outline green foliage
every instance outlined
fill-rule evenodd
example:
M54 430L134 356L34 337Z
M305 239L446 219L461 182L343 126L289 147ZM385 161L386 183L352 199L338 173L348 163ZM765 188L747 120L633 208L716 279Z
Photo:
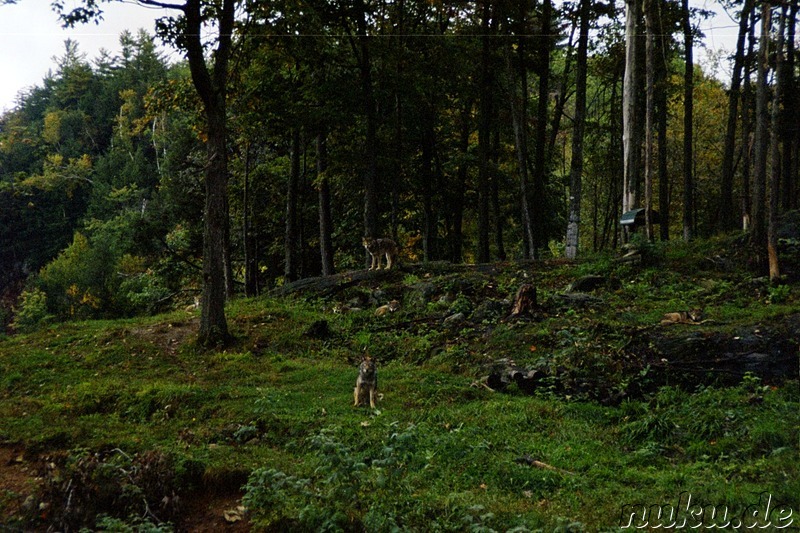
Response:
M350 530L360 524L372 531L392 530L398 528L397 506L408 502L391 501L392 495L407 494L413 491L405 477L410 463L415 461L417 436L415 426L410 426L404 430L391 433L376 456L356 452L335 438L335 430L325 430L310 438L308 444L317 454L319 462L313 479L298 478L270 468L259 468L252 473L245 487L243 502L253 515L255 524L265 527L287 522L303 529L319 531Z
M128 520L102 515L97 519L95 531L102 531L118 533L170 533L174 531L172 524L166 523L156 524L149 519L136 516ZM86 529L81 529L81 533L88 533L92 530Z
M48 296L48 306L50 311L60 318L85 318L96 316L95 312L99 311L107 294L105 283L108 275L107 264L107 257L103 251L92 247L86 237L80 233L76 233L72 244L40 272L39 283L42 289Z
M782 304L786 302L789 298L791 294L791 287L788 285L777 285L775 286L770 286L768 290L768 302L771 304Z
M152 511L158 509L162 517L167 518L174 515L178 501L175 497L174 470L171 458L159 452L149 452L132 456L117 448L108 454L90 453L84 450L77 450L51 463L45 478L42 499L45 508L52 509L51 523L66 529L76 529L82 525L97 521L98 527L113 527L115 531L133 531L138 533L171 531L171 527L160 520ZM131 520L132 524L128 524L122 519ZM158 524L151 522L150 518L157 520ZM69 501L69 506L60 504Z
M28 332L33 331L39 327L50 322L52 315L48 313L47 298L45 292L37 288L24 291L21 295L19 307L14 309L15 318L13 324L16 329L21 332Z
M398 273L352 288L343 299L382 291L404 302L398 312L376 318L370 308L345 314L332 314L332 299L320 296L238 298L226 307L236 342L224 350L197 350L195 318L183 310L155 317L60 324L58 328L0 338L0 439L26 447L26 454L50 458L57 468L47 477L47 497L35 503L75 501L71 517L59 513L48 525L29 517L18 529L169 529L167 524L138 522L143 494L160 520L181 521L158 511L158 502L171 493L155 480L137 476L149 468L185 501L211 485L232 498L244 483L254 527L277 530L460 531L607 531L617 523L622 502L670 502L683 487L741 510L752 504L752 495L771 490L776 500L796 502L800 392L795 381L770 385L749 374L736 386L658 386L650 347L639 335L703 337L769 328L795 314L791 294L785 303L764 305L768 285L742 273L695 269L690 276L668 268L616 266L605 256L579 266L586 273L608 270L621 284L599 287L587 305L565 305L564 288L577 276L572 264L495 265L487 275L422 272L415 278ZM467 319L455 328L442 325L451 310L440 294L459 294L465 307L508 298L525 281L539 288L539 306L531 317ZM487 390L480 379L500 356L549 374L531 395L511 384L505 393ZM352 407L357 360L365 348L379 359L379 402L376 410ZM113 268L132 279L138 276L169 279L148 256L124 252ZM659 327L660 313L688 307L703 302L713 320L709 324ZM176 227L167 240L176 248L189 249L190 231ZM405 305L418 288L404 285L422 280L426 285L424 305ZM320 339L306 333L310 325L325 320L332 336ZM101 234L116 243L116 225L96 226L86 242ZM97 507L109 494L120 505L111 511ZM18 496L0 493L0 510L5 500L23 501L21 489ZM699 266L700 252L681 250ZM146 453L157 453L167 459L144 460Z
M628 404L628 421L621 426L621 434L628 443L638 446L640 451L655 447L659 450L673 450L683 449L688 456L698 460L725 461L735 457L743 461L755 459L792 445L793 440L797 438L796 428L786 431L782 421L789 412L782 412L787 406L768 400L770 389L761 385L757 377L748 374L739 387L728 389L702 388L693 394L676 387L663 387L649 403Z

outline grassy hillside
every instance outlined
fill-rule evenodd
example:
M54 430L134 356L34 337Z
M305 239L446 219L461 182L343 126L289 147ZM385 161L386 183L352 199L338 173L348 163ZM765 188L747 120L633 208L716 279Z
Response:
M800 397L796 370L789 379L709 366L695 358L678 368L670 358L715 347L730 351L743 342L753 354L772 346L797 367L798 282L773 287L739 267L746 257L731 241L649 248L641 265L622 264L607 256L580 263L499 264L478 267L412 266L391 272L344 274L326 283L306 282L269 296L231 301L228 311L236 343L222 350L200 351L194 347L197 315L185 311L145 319L63 324L37 333L0 338L0 512L0 523L9 529L90 528L134 531L247 529L286 530L340 529L377 531L612 530L631 521L630 513L639 510L633 525L668 525L667 515L642 517L641 505L679 508L689 523L722 524L762 508L759 525L800 525ZM378 358L381 399L376 410L352 407L357 361L365 351ZM530 392L512 383L503 390L491 390L484 379L501 359L544 376ZM509 318L512 299L523 282L536 286L538 305L527 317ZM703 307L704 323L660 325L664 313ZM590 292L568 292L569 284L589 274L602 277ZM395 298L400 310L377 318L374 308Z

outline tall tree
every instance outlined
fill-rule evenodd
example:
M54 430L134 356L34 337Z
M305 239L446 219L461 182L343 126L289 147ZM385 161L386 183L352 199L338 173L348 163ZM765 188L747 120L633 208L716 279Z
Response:
M744 0L739 16L738 33L730 86L728 94L729 100L727 121L722 168L719 211L720 218L719 223L720 229L727 231L735 229L737 225L734 206L733 192L734 188L735 152L736 129L742 81L742 73L745 61L745 41L747 34L750 15L754 5L754 0Z
M521 213L524 257L533 258L533 252L536 247L529 190L529 172L528 111L529 92L527 58L528 48L527 30L528 8L527 2L521 2L519 8L519 39L516 45L516 53L512 53L513 48L509 47L506 51L506 65L509 79L508 88L510 108L514 138L515 150L519 175L519 198Z
M553 28L553 7L552 0L543 0L541 7L540 37L538 41L538 55L537 68L539 76L536 120L537 126L534 139L533 190L534 198L533 221L537 234L536 245L540 246L546 244L547 239L546 230L546 215L548 208L547 188L549 179L548 155L546 150L547 138L547 127L548 107L550 88L551 54L555 40ZM531 257L536 258L537 254L535 248L531 253Z
M647 240L652 242L654 238L652 209L653 197L653 176L654 166L653 157L655 149L654 121L655 105L654 93L655 79L655 55L654 51L655 43L655 28L654 15L655 9L653 0L644 0L644 9L646 32L646 44L645 48L646 58L646 99L645 124L644 184L645 231Z
M357 39L353 46L357 56L361 85L366 127L364 151L365 164L364 173L364 232L367 237L378 237L379 228L378 207L379 189L377 159L377 122L376 103L373 84L373 68L371 56L371 40L368 30L368 9L364 0L355 0L356 31ZM369 262L368 256L364 261Z
M298 208L299 184L300 180L301 138L299 127L294 127L292 131L291 150L291 162L286 197L285 244L285 256L284 275L287 281L293 281L298 280L301 260L300 255L301 244Z
M257 262L255 244L251 229L251 208L250 185L251 161L251 143L247 142L244 147L244 164L242 208L242 241L244 252L245 286L245 296L256 296L258 293L258 281Z
M328 165L327 140L325 133L318 133L316 140L316 155L319 214L320 242L320 250L322 274L327 276L334 274L334 254L332 238L333 230L333 224L331 210L331 196L330 183L327 174Z
M579 249L579 232L581 216L581 203L583 172L583 151L585 124L587 79L589 22L589 14L590 0L581 0L579 8L580 23L577 56L575 114L573 132L570 177L569 216L566 238L566 247L565 254L567 258L573 259L577 257Z
M765 0L762 5L761 16L761 29L757 65L754 155L752 202L753 228L751 237L758 259L762 262L767 243L766 224L766 193L769 135L768 84L770 49L770 35L772 6L770 0Z
M693 237L694 223L694 188L693 165L693 130L694 74L693 49L693 34L691 24L691 13L687 0L683 0L682 6L683 10L684 58L684 128L683 151L683 241L688 241Z
M781 177L780 120L782 113L784 86L786 82L784 54L784 38L787 15L787 7L785 3L781 5L776 43L775 59L776 71L771 115L772 129L770 144L770 173L768 201L767 251L770 280L774 282L780 278L780 271L777 246L777 233Z
M227 87L237 0L206 1L190 0L180 3L163 2L154 0L136 0L138 5L174 10L180 13L177 19L161 19L169 28L162 34L186 54L194 87L202 103L207 133L206 147L207 161L204 173L205 192L203 260L203 288L198 342L203 345L214 345L227 342L229 335L225 310L228 277L226 273L226 252L229 239L228 221ZM65 24L72 25L102 18L102 9L99 0L83 0L83 6L67 9L62 1L53 3ZM217 40L210 62L206 56L202 40L207 24L213 22L217 30Z
M757 15L757 10L753 9L750 13L750 21L748 25L748 51L745 57L742 96L742 160L741 164L742 174L742 187L741 204L742 227L745 231L752 231L752 216L753 212L752 201L752 187L753 133L754 127L753 96L751 76L753 70L752 63L755 58L755 47L756 43L755 30Z
M656 67L655 105L658 152L659 203L660 237L661 241L668 241L670 237L670 197L671 189L669 177L668 135L668 98L667 41L668 37L662 30L658 34L655 69ZM656 18L661 29L665 23L660 14Z
M489 233L490 171L490 156L491 130L493 110L493 46L492 31L496 26L497 17L493 17L492 2L488 0L483 0L481 23L481 54L479 78L478 143L478 242L477 259L479 263L488 262L490 258Z
M623 129L623 160L624 164L622 200L622 211L626 212L634 208L638 202L637 191L638 172L640 156L640 139L638 139L636 123L638 119L636 111L637 69L637 30L640 7L640 0L625 0L625 69L623 85L623 107L622 111Z
M800 0L791 0L787 19L785 24L787 32L785 43L786 49L782 80L783 112L781 116L781 138L784 144L781 166L782 171L781 184L781 208L786 211L798 208L798 180L800 140L800 97L796 89L798 85L794 75L797 62L796 37L797 18L800 7Z

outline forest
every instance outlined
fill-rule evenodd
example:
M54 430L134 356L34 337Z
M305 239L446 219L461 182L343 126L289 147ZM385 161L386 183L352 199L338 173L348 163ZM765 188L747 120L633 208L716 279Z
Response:
M699 29L710 14L685 0L568 1L528 0L136 0L165 14L153 28L120 35L121 53L89 57L70 40L41 84L25 89L0 119L0 527L10 531L364 531L583 532L692 527L790 529L800 513L800 289L800 104L796 0L723 0L714 5L730 14L737 39L733 53L697 62L705 37ZM65 26L101 22L104 0L51 3ZM364 239L391 238L399 256L391 269L373 270ZM373 362L370 402L360 406L361 362Z
M168 63L149 33L123 34L121 55L88 58L70 41L48 78L19 94L16 106L0 118L0 218L4 323L20 330L53 320L131 316L189 304L200 294L205 315L234 293L253 295L297 279L359 268L364 264L361 236L392 237L407 261L479 262L565 257L618 248L631 237L619 224L622 213L641 207L658 215L657 233L649 216L642 233L647 240L692 239L747 228L751 230L756 268L767 270L779 214L798 207L798 101L795 38L797 2L720 2L739 22L736 55L725 59L729 81L708 74L691 59L704 40L697 27L707 14L683 2L477 2L361 1L349 2L188 2L159 20L158 39L183 52L186 61ZM84 8L60 11L66 25L89 21L101 8L87 1ZM203 330L225 333L224 316L204 317ZM207 29L205 40L188 38L187 24Z

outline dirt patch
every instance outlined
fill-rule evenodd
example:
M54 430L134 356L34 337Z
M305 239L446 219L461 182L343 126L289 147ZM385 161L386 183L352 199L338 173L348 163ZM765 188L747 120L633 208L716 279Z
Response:
M241 494L194 493L188 496L183 512L183 519L179 529L194 533L210 533L222 531L234 533L250 531L250 524L241 508Z
M0 447L0 524L13 524L22 521L23 505L28 496L36 492L39 482L34 465L25 460L23 450L12 447Z
M135 328L131 330L131 334L138 338L151 343L156 346L164 353L170 355L175 355L179 349L191 340L197 334L199 327L199 318L192 317L185 320L174 321L141 328Z
M42 462L41 458L30 458L25 455L24 449L10 446L0 446L0 531L47 531L47 524L42 524L38 527L31 525L30 520L34 519L36 510L25 508L35 505L35 496L40 492L42 481L38 474ZM197 491L182 496L181 511L177 526L178 531L205 533L224 531L234 533L249 531L251 525L241 507L241 493L221 493L213 491Z

